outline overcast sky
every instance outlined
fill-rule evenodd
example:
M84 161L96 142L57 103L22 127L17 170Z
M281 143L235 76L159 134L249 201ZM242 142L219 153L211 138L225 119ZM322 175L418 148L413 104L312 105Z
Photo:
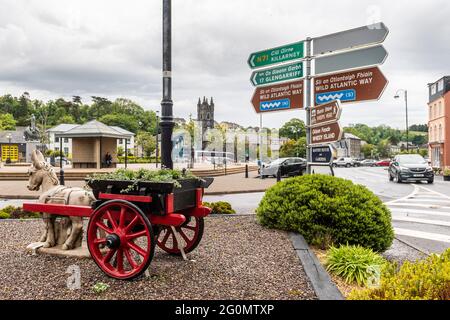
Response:
M254 90L249 80L251 72L247 64L248 55L255 51L361 26L382 20L389 28L390 32L385 44L390 56L381 68L390 83L381 101L344 106L342 118L343 125L354 123L382 124L404 128L404 102L392 99L397 89L408 88L410 104L410 123L427 123L426 105L428 97L427 85L450 73L450 5L448 0L413 1L319 0L173 0L173 93L175 117L188 117L191 112L195 116L198 96L214 97L216 108L216 120L237 122L244 125L258 125L259 120L250 102ZM10 93L16 95L28 90L32 97L44 100L81 95L87 103L92 95L112 98L123 97L135 100L147 109L157 110L161 99L161 0L0 0L0 95ZM275 127L293 117L306 118L303 110L264 115L264 125Z

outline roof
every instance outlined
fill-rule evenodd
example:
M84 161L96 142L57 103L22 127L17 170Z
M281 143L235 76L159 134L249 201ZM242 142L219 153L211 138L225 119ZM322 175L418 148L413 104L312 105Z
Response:
M70 130L80 125L77 124L61 124L47 130L47 132L65 132Z
M123 129L119 130L114 128L115 127L108 126L96 120L94 120L81 125L79 125L65 132L56 134L57 137L72 138L95 137L104 137L121 139L126 138L131 138L134 134Z
M344 133L344 139L349 139L362 140L361 138L357 137L357 136L350 133Z
M127 130L117 126L110 126L110 127L123 134L131 136L134 136L135 134Z
M17 144L20 143L28 143L25 139L25 131L26 127L16 127L16 130L10 130L0 131L0 143L4 144L9 142L8 136L10 135L11 137L11 143Z

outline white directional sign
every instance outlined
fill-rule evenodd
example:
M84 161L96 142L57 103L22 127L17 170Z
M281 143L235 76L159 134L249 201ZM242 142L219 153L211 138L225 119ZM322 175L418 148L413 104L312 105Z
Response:
M327 56L317 58L315 62L315 71L316 75L321 74L330 73L343 70L353 69L383 64L389 54L382 45L378 46L372 47Z
M351 49L359 47L382 43L386 38L389 32L389 31L383 22L378 23L353 29L316 38L313 39L314 43L314 55L324 54L336 51Z

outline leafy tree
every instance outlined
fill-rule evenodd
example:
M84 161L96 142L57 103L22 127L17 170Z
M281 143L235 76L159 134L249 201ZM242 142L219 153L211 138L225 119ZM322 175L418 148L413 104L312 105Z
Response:
M424 124L420 125L414 125L410 126L409 130L411 131L422 132L428 133L428 131L429 129L427 124Z
M302 137L296 141L294 140L290 140L281 147L280 152L280 156L281 158L292 157L300 157L305 158L306 156L306 146L307 144L306 137Z
M139 130L139 125L135 118L132 116L124 114L109 114L102 116L98 121L110 126L118 126L131 132L135 133Z
M156 138L151 133L147 132L139 132L136 137L136 143L137 145L142 146L144 154L146 157L150 157L154 152L156 149Z
M7 113L5 114L0 114L0 130L15 130L16 128L16 122L12 114Z
M302 137L305 137L306 135L305 123L302 120L294 118L289 121L283 125L279 131L279 135L282 137L288 138L292 140L297 140Z
M361 147L361 151L366 159L374 157L377 151L376 150L376 146L371 144L366 144Z

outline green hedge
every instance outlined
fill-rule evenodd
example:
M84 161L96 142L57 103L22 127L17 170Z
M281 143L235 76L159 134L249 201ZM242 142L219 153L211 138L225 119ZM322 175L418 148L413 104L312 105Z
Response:
M8 206L0 210L0 219L30 219L41 218L41 214L40 213L24 211L21 207Z
M353 291L348 298L351 300L446 300L450 300L450 249L449 249L441 255L433 255L424 260L413 263L407 261L398 269L394 266L384 272L381 277L379 287L374 289L358 290Z
M204 206L212 209L212 214L236 214L235 210L232 207L230 203L222 201L217 202L213 203L203 202L203 204Z
M268 190L262 200L257 210L257 217L261 224L268 227L297 232L303 235L310 244L326 248L331 245L359 245L380 252L387 250L393 242L394 234L391 222L391 214L387 207L369 190L363 186L354 184L350 181L325 175L309 175L285 180L279 183Z

